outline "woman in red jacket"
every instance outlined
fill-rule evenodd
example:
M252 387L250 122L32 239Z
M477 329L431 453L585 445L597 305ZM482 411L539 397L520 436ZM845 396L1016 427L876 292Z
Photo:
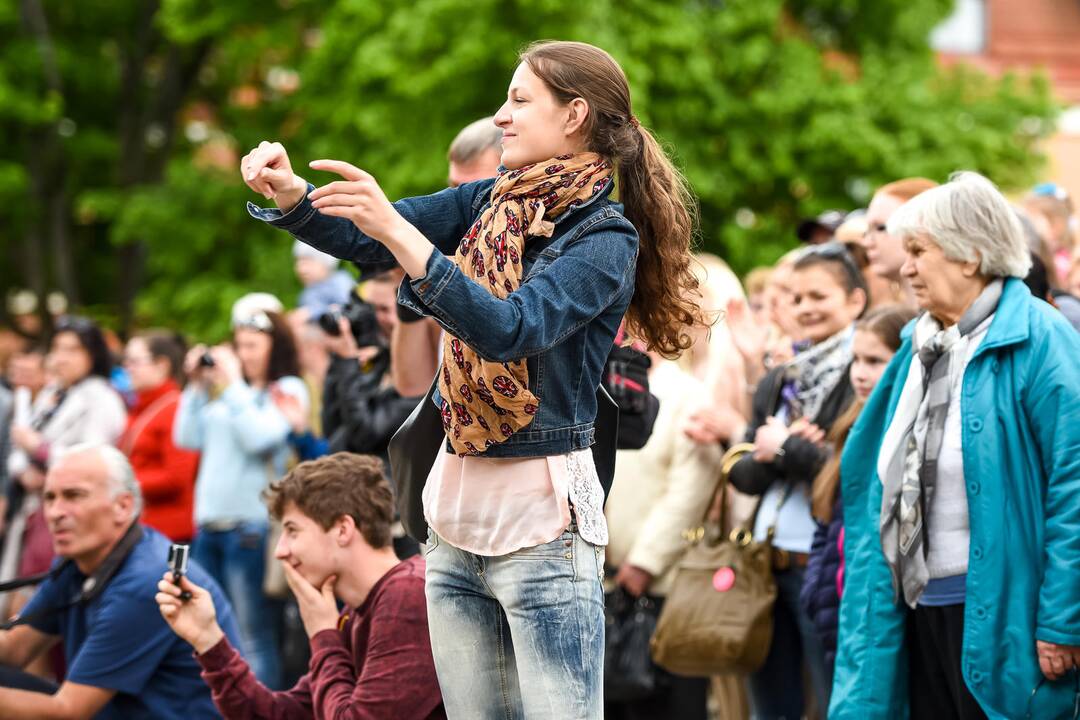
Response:
M144 501L141 521L175 541L189 541L194 535L193 510L194 486L199 458L198 453L178 448L173 443L173 425L181 391L175 379L184 357L184 347L177 337L166 333L151 332L136 336L127 343L124 356L124 366L130 376L132 388L138 395L130 413L127 428L118 445L129 458L141 487Z

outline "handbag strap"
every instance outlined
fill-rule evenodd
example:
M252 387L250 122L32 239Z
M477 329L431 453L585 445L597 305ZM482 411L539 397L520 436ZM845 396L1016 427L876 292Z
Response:
M730 472L733 467L743 456L752 452L754 448L753 444L744 442L733 445L725 453L721 461L720 472L715 486L706 505L698 525L683 532L684 539L691 543L697 542L704 538L708 521L708 513L716 501L718 496L722 498L726 497L726 489ZM719 537L724 538L728 532L725 526L725 508L722 502L720 512L719 525ZM753 516L758 512L756 505ZM740 533L746 528L739 528Z
M745 442L733 445L725 453L721 461L721 467L718 480L704 511L700 525L684 532L684 538L690 542L700 541L704 537L708 520L708 513L718 496L725 497L730 472L744 456L753 452L754 444ZM730 537L732 541L747 544L752 538L753 528L764 498L763 494L758 497L753 511L742 525L729 531L725 526L725 507L721 506L718 525L720 538ZM781 509L792 493L792 485L786 482L786 486L776 506L776 517L767 531L767 537L770 543L774 535Z

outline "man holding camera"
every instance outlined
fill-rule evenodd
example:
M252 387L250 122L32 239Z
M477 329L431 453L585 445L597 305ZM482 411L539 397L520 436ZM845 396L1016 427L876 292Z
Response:
M423 561L416 557L400 562L391 548L390 528L393 516L391 492L377 457L339 453L300 464L266 493L271 514L281 521L283 531L275 551L295 596L311 646L310 672L290 691L272 692L259 683L215 620L215 597L185 577L177 584L168 572L160 582L157 598L161 612L176 633L193 645L218 708L226 718L304 718L409 719L445 718L428 635ZM190 601L179 600L183 591L192 593Z
M155 607L153 585L166 565L171 542L161 534L137 523L142 500L132 468L120 450L107 445L90 444L73 447L50 467L44 486L43 505L58 560L12 628L0 634L0 718L143 718L187 720L217 715L190 649L172 634ZM63 643L68 675L60 687L18 671L58 642ZM231 638L238 637L231 610L220 589L205 572L193 565L189 572L221 608L221 625Z
M362 283L359 289L361 297L348 303L337 312L322 316L319 323L328 334L327 347L332 356L323 394L323 429L329 443L329 452L348 452L379 455L386 463L386 450L390 439L418 402L418 398L401 397L390 382L389 371L391 360L389 340L397 323L396 294L403 272L399 269L378 274Z

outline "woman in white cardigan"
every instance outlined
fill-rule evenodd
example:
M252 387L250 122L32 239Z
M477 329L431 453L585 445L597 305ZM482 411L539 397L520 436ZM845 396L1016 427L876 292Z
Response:
M641 450L618 451L614 481L605 508L609 534L606 564L617 572L606 589L614 591L616 585L632 597L647 595L657 606L662 605L675 567L686 548L683 531L700 523L716 484L722 449L718 443L697 443L684 432L686 422L708 394L704 384L672 363L653 356L654 365L649 378L650 389L660 400L660 408L651 438ZM665 688L649 699L631 703L607 702L605 718L632 719L677 717L692 720L705 718L708 680L671 676Z

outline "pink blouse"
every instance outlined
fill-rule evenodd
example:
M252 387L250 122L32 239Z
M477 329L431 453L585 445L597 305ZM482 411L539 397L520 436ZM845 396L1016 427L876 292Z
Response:
M570 523L572 502L581 537L599 547L607 544L607 528L603 513L603 496L590 449L564 455L535 458L512 458L460 457L451 453L440 453L429 474L422 496L425 516L429 525L439 537L457 548L479 555L494 557L553 541Z

